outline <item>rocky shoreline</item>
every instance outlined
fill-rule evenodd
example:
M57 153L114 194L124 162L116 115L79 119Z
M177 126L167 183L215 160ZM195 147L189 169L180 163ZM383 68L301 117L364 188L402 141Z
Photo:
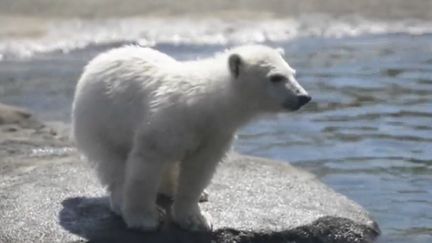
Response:
M68 127L64 123L42 123L29 112L19 108L0 104L0 213L1 217L0 242L71 242L76 241L103 242L295 242L301 243L306 242L373 242L380 233L379 227L363 208L319 182L313 175L289 164L232 153L220 167L209 189L209 202L203 203L202 207L213 216L214 231L210 233L192 233L184 231L168 224L159 232L145 233L128 230L120 218L110 212L104 192L85 163L81 161L77 152L68 138ZM171 205L169 201L161 199L160 204L165 207Z

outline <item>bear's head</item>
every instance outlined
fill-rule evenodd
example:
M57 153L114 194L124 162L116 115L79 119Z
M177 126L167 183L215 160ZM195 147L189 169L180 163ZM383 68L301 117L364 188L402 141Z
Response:
M293 110L298 110L312 99L304 88L299 84L295 78L295 70L289 66L282 56L279 50L264 46L258 45L251 45L234 48L230 51L228 57L228 66L232 80L242 94L242 97L248 100L255 107L264 111Z

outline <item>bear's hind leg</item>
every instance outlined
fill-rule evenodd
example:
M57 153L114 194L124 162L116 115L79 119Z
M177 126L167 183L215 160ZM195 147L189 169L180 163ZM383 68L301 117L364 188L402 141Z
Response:
M95 163L97 174L100 181L102 185L106 186L107 191L109 195L110 203L111 210L116 214L121 215L122 200L122 191L124 180L125 167L126 153L112 146L106 146L102 147L99 143L98 154L94 154L93 158L93 163Z
M168 199L172 201L175 199L175 195L177 190L177 185L180 167L179 169L179 162L177 162L172 164L166 165L162 176L161 181L158 192L158 196L161 196ZM204 190L201 194L199 200L199 202L207 202L209 197L208 191Z
M180 163L176 162L175 163L169 164L166 165L164 170L162 176L158 191L158 194L171 200L175 200L174 199L176 193L178 176L179 172L179 164Z
M138 146L133 149L128 158L126 164L125 178L123 187L122 214L124 220L129 228L134 228L146 231L153 231L158 229L161 225L165 215L163 209L157 207L156 202L157 195L160 182L163 172L168 163L163 155L151 150L141 149Z
M185 229L196 231L203 231L211 230L211 224L199 207L198 203L205 192L204 190L209 183L215 171L217 164L225 152L226 144L217 140L215 140L221 143L211 143L201 149L195 153L188 156L181 164L177 193L173 206L172 213L173 221L181 227Z
M180 163L180 172L177 191L177 194L172 207L172 215L173 221L183 228L188 230L199 231L203 230L206 231L212 228L211 224L204 214L202 213L198 203L202 194L209 183L216 169L217 165L225 153L230 143L231 136L225 136L223 137L217 137L208 142L194 153L190 154Z
M123 181L123 177L122 180L111 184L112 185L108 186L108 190L110 199L110 207L113 212L118 215L121 216L122 214L121 210L122 206L122 197L123 191L122 193Z
M212 164L208 164L204 161L188 160L190 161L184 161L181 168L179 179L178 191L172 207L172 217L174 222L184 229L195 231L206 231L211 229L211 224L208 217L205 216L201 210L198 204L206 186L209 183L217 163Z

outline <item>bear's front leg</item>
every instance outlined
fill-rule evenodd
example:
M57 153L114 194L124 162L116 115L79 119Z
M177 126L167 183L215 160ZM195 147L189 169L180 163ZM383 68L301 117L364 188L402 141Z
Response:
M161 157L150 151L139 151L138 149L134 149L129 156L126 166L126 172L123 197L122 214L124 220L129 228L134 228L146 231L154 231L161 225L164 215L163 210L157 207L156 202L157 192L161 177L161 175L166 163Z
M206 187L209 183L214 173L218 163L225 153L226 144L212 144L201 148L197 152L190 155L181 162L180 172L176 198L175 198L172 210L172 217L174 222L184 229L195 231L206 231L211 230L211 224L208 219L201 211L198 203L201 195Z

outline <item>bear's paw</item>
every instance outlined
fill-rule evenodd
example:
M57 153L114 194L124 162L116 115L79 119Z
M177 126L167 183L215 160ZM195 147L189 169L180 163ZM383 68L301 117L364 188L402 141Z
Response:
M182 210L174 210L173 213L173 222L181 228L186 230L195 231L212 231L211 216L203 212L198 208L200 207L195 207L194 210L189 210L191 211L186 212Z

